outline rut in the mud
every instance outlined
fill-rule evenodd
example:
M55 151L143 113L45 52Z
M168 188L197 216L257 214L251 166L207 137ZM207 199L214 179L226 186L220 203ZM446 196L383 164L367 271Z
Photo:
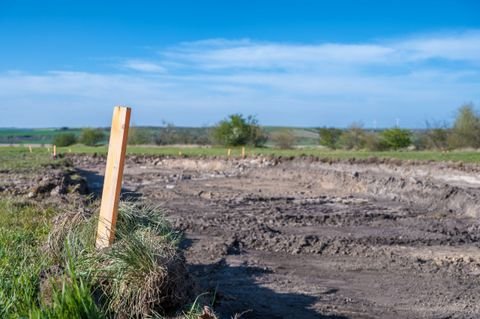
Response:
M175 225L186 232L185 248L190 269L200 283L200 291L216 291L216 308L224 318L246 311L242 318L472 318L480 316L480 275L479 224L475 217L479 211L480 179L475 176L476 167L464 167L452 164L432 164L389 162L324 162L313 159L283 160L262 158L227 161L223 159L180 159L131 157L127 163L124 186L126 192L162 205ZM89 179L92 190L100 186L104 158L76 157L74 163Z

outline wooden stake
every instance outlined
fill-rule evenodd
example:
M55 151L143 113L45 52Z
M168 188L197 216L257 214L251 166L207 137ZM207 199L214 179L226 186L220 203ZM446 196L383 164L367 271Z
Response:
M32 152L32 147L33 146L29 145L29 152L32 153L33 151Z
M242 147L242 157L244 160L245 156L245 147Z
M113 114L110 137L104 182L101 203L100 214L97 231L96 244L97 249L108 247L112 244L115 236L115 229L117 218L121 187L124 168L131 109L127 107L120 107L118 106L114 108Z
M227 156L230 157L231 155L231 150L229 147L227 151Z
M56 151L56 145L53 145L53 158L55 159L57 154Z

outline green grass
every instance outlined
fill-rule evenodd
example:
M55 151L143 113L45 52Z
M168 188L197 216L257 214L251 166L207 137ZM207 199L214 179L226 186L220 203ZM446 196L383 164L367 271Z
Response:
M69 259L66 266L66 273L61 280L61 286L52 288L53 290L51 303L32 307L28 317L31 319L48 319L75 318L102 319L107 318L106 314L97 305L91 292L91 288L76 272L73 260Z
M0 199L0 206L0 318L15 318L28 316L30 310L38 305L38 296L39 272L47 265L48 260L44 258L39 249L46 239L49 229L49 220L54 213L53 209L46 209L34 204L8 199Z
M328 150L315 147L310 147L288 150L283 150L272 148L251 148L247 147L246 152L247 156L256 155L271 155L288 157L309 155L316 156L320 158L339 159L364 159L372 157L385 158L392 158L406 160L439 161L450 161L470 163L480 163L480 152L476 151L452 151L448 152L432 151L388 151L382 152L360 151ZM33 148L33 153L30 154L27 147L20 146L16 147L0 147L0 170L5 169L13 169L20 170L41 168L46 165L59 165L60 161L51 159L46 147ZM227 156L227 148L221 147L191 147L147 146L127 146L127 154L148 155L163 155L178 156L179 154L190 157L201 156ZM58 154L76 153L81 154L107 154L107 146L90 147L82 145L72 145L74 146L58 148ZM241 148L232 148L232 157L237 157L241 156Z
M480 162L480 152L474 151L453 151L445 153L437 151L388 151L382 152L360 151L328 150L320 148L306 148L287 150L283 150L272 148L251 148L247 147L246 152L247 156L256 155L265 155L286 156L284 157L310 155L322 158L341 159L349 159L353 158L360 159L364 159L372 157L385 158L393 158L405 160L444 161L459 161L469 163L476 163ZM168 147L146 146L128 146L127 151L128 154L146 155L166 155L177 156L181 153L184 156L227 156L227 148L211 147ZM90 154L94 153L101 154L107 154L107 146L95 147L88 147L77 145L70 148L60 148L60 152L68 152L69 149L75 153L81 153ZM241 148L232 148L231 156L236 157L241 156Z
M0 147L0 171L6 170L19 172L34 171L39 170L47 166L54 166L58 167L65 164L65 160L54 160L46 147L32 147L32 153L30 153L29 148L25 146L17 146L15 147ZM52 151L50 147L50 152Z

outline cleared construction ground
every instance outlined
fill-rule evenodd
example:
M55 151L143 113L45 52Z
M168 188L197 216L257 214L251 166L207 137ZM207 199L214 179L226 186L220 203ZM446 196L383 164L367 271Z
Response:
M215 295L215 310L222 318L243 312L242 318L473 318L480 316L480 221L480 189L479 166L471 165L369 159L365 160L324 161L311 157L293 159L260 157L243 159L205 158L190 159L149 156L129 156L125 171L123 197L140 198L161 206L175 227L185 232L184 246L189 269L197 284L198 293L209 292ZM90 191L97 192L101 189L105 158L89 156L72 156L74 166L87 180Z

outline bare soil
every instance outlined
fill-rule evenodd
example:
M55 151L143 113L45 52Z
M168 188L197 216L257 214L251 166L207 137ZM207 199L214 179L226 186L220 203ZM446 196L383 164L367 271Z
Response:
M416 163L381 161L342 161L326 163L313 158L289 160L274 158L232 159L200 159L145 157L135 156L128 159L124 180L124 197L141 197L164 208L169 220L178 228L185 231L184 247L191 272L198 282L198 293L211 292L215 297L215 309L223 319L243 312L242 318L480 318L480 180L477 167L434 163ZM103 157L77 156L72 158L77 171L86 178L91 191L100 192L105 161Z

